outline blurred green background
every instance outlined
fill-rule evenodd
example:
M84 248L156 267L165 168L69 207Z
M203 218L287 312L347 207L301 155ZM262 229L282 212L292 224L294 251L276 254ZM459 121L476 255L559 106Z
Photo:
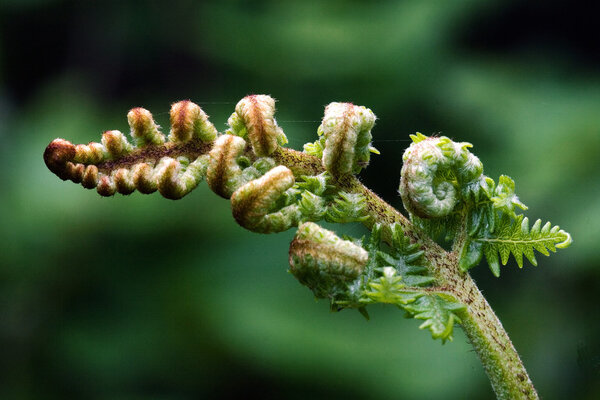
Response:
M175 399L207 398L376 399L488 399L494 396L477 358L459 328L452 343L441 346L393 307L372 307L369 323L356 312L329 313L326 302L314 302L311 293L287 274L287 246L294 232L266 236L246 232L232 221L229 204L211 193L204 184L179 202L138 193L106 199L69 182L62 182L47 170L41 157L46 145L58 136L79 144L99 140L104 129L128 130L125 115L132 106L145 106L167 130L170 102L188 98L202 106L221 131L237 100L249 93L268 93L279 100L277 118L295 149L314 139L324 106L331 101L349 101L370 107L378 117L373 144L381 150L360 179L394 205L402 207L396 191L402 155L411 132L440 133L471 144L492 178L504 173L514 178L530 219L550 220L573 234L573 246L520 271L512 261L496 280L484 265L472 273L511 337L543 399L600 398L600 201L600 37L593 12L567 1L340 1L96 2L3 0L0 4L0 336L0 398ZM359 235L365 233L359 225L338 228Z

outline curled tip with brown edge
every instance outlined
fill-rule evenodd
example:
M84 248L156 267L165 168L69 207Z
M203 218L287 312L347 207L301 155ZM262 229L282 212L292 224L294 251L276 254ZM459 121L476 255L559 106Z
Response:
M65 180L70 179L69 170L66 164L74 159L76 151L75 146L70 142L61 138L57 138L50 143L46 148L43 155L44 161L49 170L56 174L60 179Z

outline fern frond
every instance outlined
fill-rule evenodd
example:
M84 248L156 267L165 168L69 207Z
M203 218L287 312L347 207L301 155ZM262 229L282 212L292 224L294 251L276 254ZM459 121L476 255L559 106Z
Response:
M369 302L393 304L402 308L406 304L414 302L421 293L406 290L406 286L403 282L402 276L398 275L397 271L392 267L385 267L381 270L383 274L380 278L373 280L368 283L369 288L363 293L366 297L364 301L365 303Z
M323 136L323 129L321 125L317 131L319 138L313 143L308 143L304 144L303 149L306 154L312 155L320 159L323 157L323 153L325 148L326 140L325 136Z
M409 239L404 233L400 225L392 224L384 228L390 230L392 242L390 250L386 251L379 250L379 236L381 227L377 225L373 231L377 236L376 240L364 246L370 248L369 257L373 267L366 266L365 271L372 267L377 275L369 277L363 290L361 304L380 303L393 304L406 311L407 316L425 321L420 325L420 329L429 329L434 339L452 340L453 324L460 321L457 312L466 309L464 305L448 293L436 290L432 285L436 282L434 278L430 276L425 266L421 264L423 252L416 243L411 244Z
M429 329L434 339L441 339L443 343L447 340L453 341L452 335L454 323L456 322L460 323L461 321L457 313L466 309L465 305L459 302L451 296L447 295L429 293L419 296L414 302L401 306L413 318L425 321L420 325L419 329Z
M494 195L489 199L492 201L494 208L515 218L516 218L515 207L518 207L522 210L526 210L529 208L520 201L518 197L515 193L515 182L509 177L505 175L501 175L494 191Z
M420 329L429 329L434 339L442 339L442 342L453 339L452 335L454 323L461 321L457 313L466 309L465 305L459 302L451 295L444 293L438 293L421 288L410 287L405 284L403 278L394 267L389 266L382 269L383 276L368 283L369 289L364 292L365 298L364 303L372 302L393 304L406 311L408 317L423 320Z
M498 223L493 234L489 234L485 237L475 238L473 240L482 244L482 250L491 269L495 275L499 275L499 258L503 266L507 264L510 254L512 253L519 267L523 268L523 255L529 260L532 265L537 266L534 250L548 256L548 250L555 252L557 248L567 248L572 242L570 234L556 226L552 226L548 221L543 227L539 218L530 229L528 218L520 215L513 220L505 213Z
M342 191L333 199L325 217L328 222L340 223L353 222L361 222L365 221L370 217L365 213L366 203L364 196L358 193L348 193Z

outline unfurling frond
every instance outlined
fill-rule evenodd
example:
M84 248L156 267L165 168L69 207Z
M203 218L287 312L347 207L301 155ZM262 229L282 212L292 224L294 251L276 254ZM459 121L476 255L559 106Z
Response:
M393 304L406 311L408 317L424 320L419 329L429 329L434 339L441 339L443 343L447 340L452 341L454 322L461 323L458 313L466 311L466 307L450 294L443 292L430 291L408 286L404 283L401 275L392 266L382 268L382 276L369 282L369 289L365 291L364 295L373 302L377 302Z
M421 329L429 329L434 339L441 339L443 343L447 340L453 341L453 327L455 322L460 323L461 321L458 314L466 310L466 306L457 301L453 296L442 294L424 294L411 303L406 304L402 307L411 317L425 321L418 327Z
M367 318L366 306L375 303L393 304L404 310L408 316L422 321L420 328L429 330L434 339L451 340L455 322L461 324L486 367L494 388L501 398L535 398L535 391L509 339L472 280L465 272L479 263L484 255L494 275L500 276L500 261L505 266L511 253L521 268L524 256L536 266L534 249L545 255L571 244L571 235L538 219L530 230L528 219L516 213L527 208L515 194L515 182L507 176L501 175L497 183L483 173L482 162L469 151L470 143L453 141L447 137L428 137L419 133L411 136L413 142L403 155L399 192L410 219L404 216L369 190L354 176L369 163L370 153L380 154L371 144L371 134L376 118L370 109L350 103L332 103L326 106L317 141L304 145L304 152L283 148L288 139L275 120L275 100L268 95L250 95L239 101L228 121L229 129L220 134L200 107L188 101L173 103L170 115L171 128L168 135L163 134L148 110L133 108L127 116L131 131L129 140L119 131L105 131L99 144L75 145L63 139L54 139L44 151L44 160L49 169L63 180L70 180L104 195L159 192L166 198L177 199L186 195L205 178L211 190L230 201L234 218L243 228L260 233L280 232L299 226L289 251L290 272L318 298L327 298L333 311L356 307ZM372 231L369 239L343 238L317 225L316 221L335 223L361 222ZM440 246L434 242L442 236L451 246Z
M70 180L89 189L95 188L103 196L111 196L116 193L129 194L136 190L145 193L159 192L166 198L177 199L186 195L204 178L208 164L208 153L217 134L216 130L200 107L188 101L174 103L171 109L171 131L168 142L148 110L141 108L133 108L127 116L134 145L121 132L114 130L105 132L100 143L94 143L75 145L63 139L56 139L48 145L44 154L44 159L48 168L63 180Z

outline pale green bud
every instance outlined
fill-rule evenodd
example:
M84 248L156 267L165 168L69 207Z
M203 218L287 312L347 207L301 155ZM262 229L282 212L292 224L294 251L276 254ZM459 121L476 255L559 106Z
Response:
M317 298L334 298L336 294L347 291L347 285L353 281L360 275L368 261L368 252L361 247L349 241L341 239L331 231L327 230L312 222L307 222L300 225L297 233L290 246L289 254L290 272L304 285L310 288Z
M148 110L139 107L130 110L127 116L131 131L131 136L135 139L138 146L157 145L162 145L165 141L165 137L160 131L160 127L154 122L152 115Z
M252 146L254 152L258 157L268 156L276 150L279 144L283 144L287 143L287 138L277 123L274 117L275 109L275 100L271 97L267 95L251 95L245 97L237 103L234 114L229 118L230 130L226 133L230 133L244 138L247 136Z
M297 204L288 205L277 211L272 210L273 206L284 193L294 185L295 181L293 173L284 166L276 166L261 177L245 184L235 191L231 197L232 211L235 220L243 227L249 230L261 233L267 233L280 232L298 224L302 214Z
M209 142L215 140L218 134L217 130L209 120L207 114L197 105L187 100L172 104L170 114L171 130L169 136L169 140L173 142L186 142L193 139L199 139L204 142Z
M330 103L326 108L322 123L318 131L325 137L325 145L322 158L324 168L334 176L351 173L357 173L369 163L371 148L371 130L374 125L376 117L370 109L360 106L356 106L350 103Z

